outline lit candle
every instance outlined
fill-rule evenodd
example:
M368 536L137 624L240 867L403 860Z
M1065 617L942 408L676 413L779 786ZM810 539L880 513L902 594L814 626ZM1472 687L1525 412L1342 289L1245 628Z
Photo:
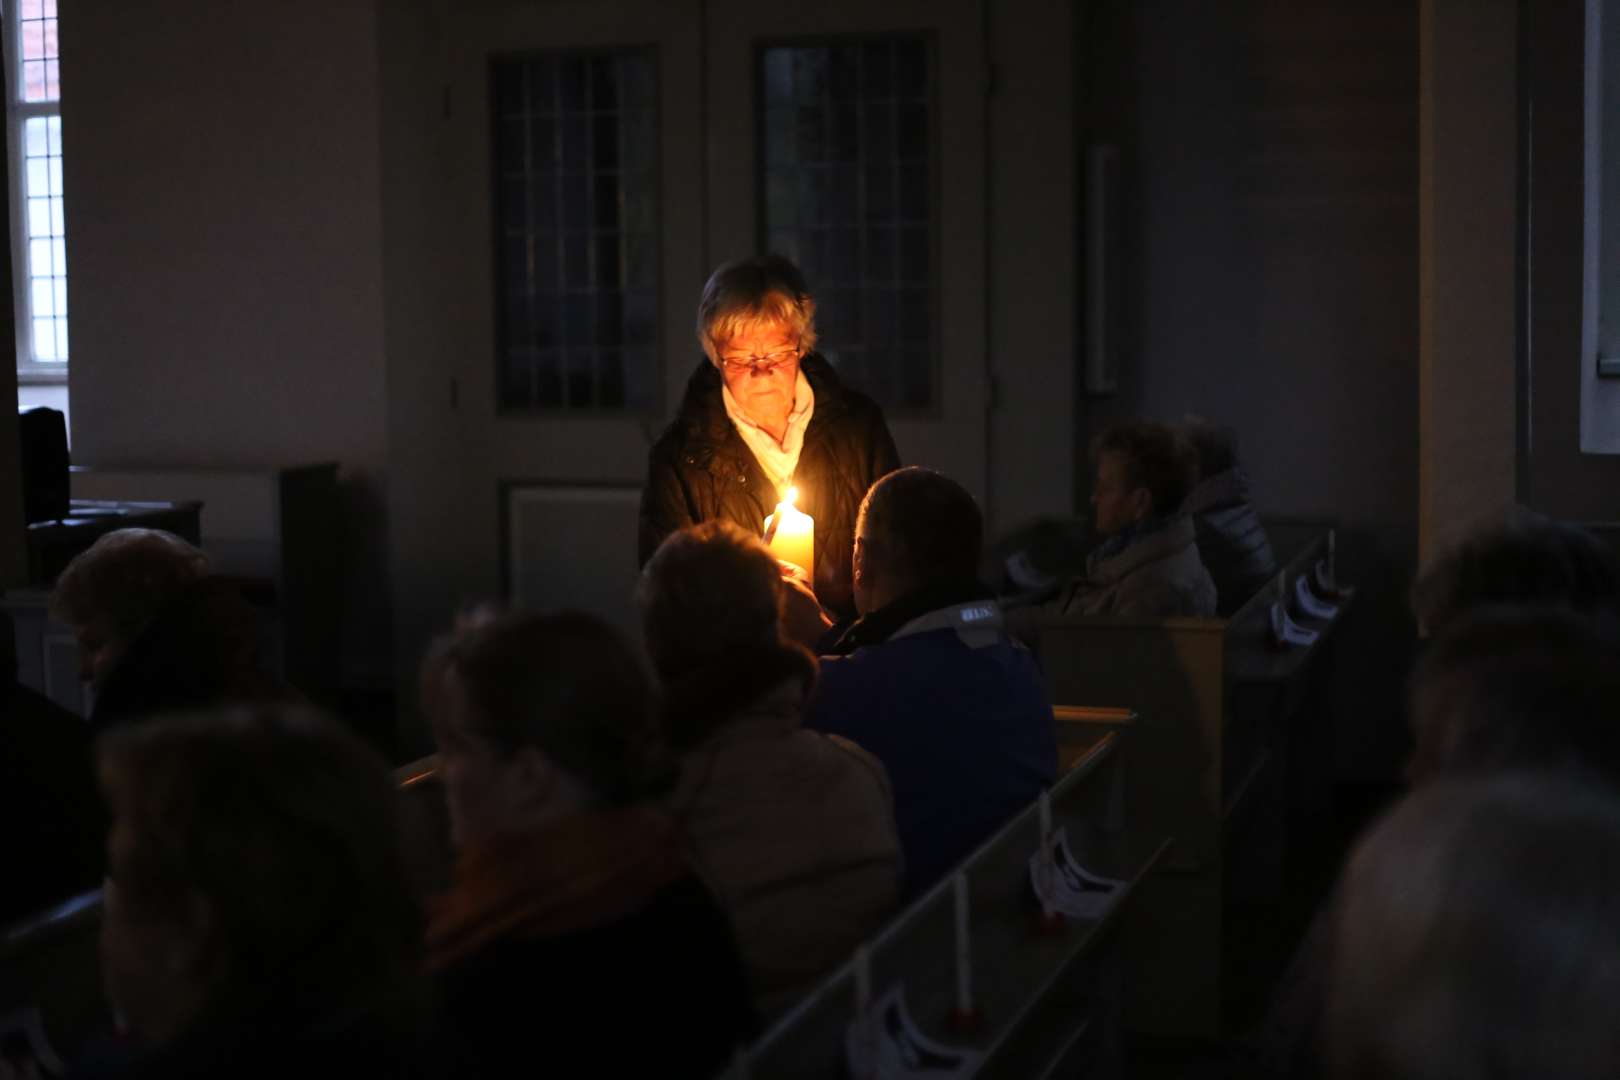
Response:
M960 1014L967 1015L973 1012L971 984L971 954L969 930L969 903L967 874L959 872L954 879L956 971L957 1008Z
M775 512L764 520L764 533L767 545L778 559L800 566L814 581L814 519L796 509L797 489L790 487L782 501L776 505Z

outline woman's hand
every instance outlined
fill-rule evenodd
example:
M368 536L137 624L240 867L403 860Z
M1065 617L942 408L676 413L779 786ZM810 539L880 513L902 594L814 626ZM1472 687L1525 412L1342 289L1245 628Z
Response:
M809 576L803 568L789 562L779 560L783 584L781 606L781 632L784 638L802 645L814 651L821 638L833 624L816 599Z

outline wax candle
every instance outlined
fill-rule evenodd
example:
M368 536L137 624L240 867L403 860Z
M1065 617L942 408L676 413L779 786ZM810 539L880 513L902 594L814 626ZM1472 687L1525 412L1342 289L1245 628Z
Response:
M973 1012L971 982L971 947L969 931L969 903L967 874L959 872L955 877L953 886L955 914L955 929L957 1010L963 1015Z
M764 520L764 533L772 553L779 559L800 566L814 581L814 519L799 511L794 505L798 494L797 489L790 487L782 501L777 504L775 512Z

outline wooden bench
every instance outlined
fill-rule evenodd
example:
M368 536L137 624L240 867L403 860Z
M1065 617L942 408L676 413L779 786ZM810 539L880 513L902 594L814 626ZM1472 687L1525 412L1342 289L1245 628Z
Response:
M0 932L0 1019L30 1008L39 1010L47 1038L59 1054L70 1061L92 1036L110 1029L111 1019L101 991L98 944L103 899L99 889L85 893ZM438 891L447 883L450 863L449 825L436 757L428 757L395 770L401 797L401 824L406 837L412 883L423 897Z
M1060 747L1079 747L1129 727L1130 742L1126 851L1140 860L1166 835L1175 842L1143 890L1126 937L1129 974L1128 1027L1139 1032L1209 1037L1220 1034L1221 922L1224 902L1234 893L1261 899L1280 888L1290 805L1304 797L1289 783L1289 773L1316 777L1315 796L1324 791L1331 739L1326 717L1301 707L1312 686L1322 686L1321 670L1340 617L1328 622L1296 618L1301 625L1321 631L1315 644L1277 649L1271 642L1269 612L1277 593L1275 583L1257 593L1229 619L1046 616L1038 624L1036 647L1052 693ZM1297 578L1309 573L1328 548L1327 534L1319 531L1313 539L1295 545L1281 573L1290 601ZM1120 709L1137 714L1129 725L1120 719Z
M1097 920L1071 920L1056 934L1039 933L1039 909L1030 888L1028 861L1038 848L1039 806L1031 805L959 866L968 883L974 999L983 1024L971 1034L952 1034L947 1021L956 1001L954 873L907 908L865 946L871 994L877 999L896 983L903 986L908 1012L926 1037L984 1054L980 1076L1121 1075L1119 971L1113 948L1123 913L1129 908L1136 885L1162 851L1134 861L1124 851L1122 734L1106 733L1073 758L1073 766L1053 788L1049 798L1053 829L1065 828L1077 854L1091 870L1122 882ZM856 1016L857 960L852 958L740 1055L729 1076L830 1078L847 1076L845 1035Z

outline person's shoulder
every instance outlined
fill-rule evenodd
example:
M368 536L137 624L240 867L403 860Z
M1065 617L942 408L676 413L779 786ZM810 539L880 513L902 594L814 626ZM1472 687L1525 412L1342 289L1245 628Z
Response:
M821 736L849 761L851 771L858 771L870 777L873 783L887 796L892 798L892 788L887 769L879 758L850 738L836 734L828 734Z

